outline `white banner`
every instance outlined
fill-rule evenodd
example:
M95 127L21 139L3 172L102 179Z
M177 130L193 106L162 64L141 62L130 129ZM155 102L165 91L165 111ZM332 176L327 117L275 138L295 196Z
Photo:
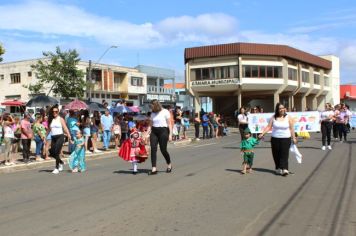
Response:
M320 115L318 111L311 111L307 112L288 112L287 114L294 120L294 124L295 132L307 131L310 132L316 132L320 131ZM261 133L265 129L268 124L274 113L253 113L248 115L248 125L251 132L252 133Z

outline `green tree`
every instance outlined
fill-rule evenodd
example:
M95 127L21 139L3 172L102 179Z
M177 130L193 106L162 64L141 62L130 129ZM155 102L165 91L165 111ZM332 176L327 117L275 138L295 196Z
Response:
M44 85L49 85L54 94L58 95L65 98L74 97L83 97L86 86L86 82L84 79L84 72L78 69L77 66L80 60L79 55L76 50L61 51L60 47L56 47L56 52L42 52L45 59L37 61L37 64L31 66L37 76L38 80L37 84L26 86L32 94L37 94L49 88Z
M0 62L4 61L3 60L3 57L2 59L1 55L5 54L5 50L1 43L0 42Z

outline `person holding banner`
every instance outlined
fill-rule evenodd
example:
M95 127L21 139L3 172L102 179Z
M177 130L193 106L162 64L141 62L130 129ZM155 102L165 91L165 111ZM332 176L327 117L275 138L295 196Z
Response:
M259 136L260 140L268 132L272 129L272 134L271 143L272 153L275 164L276 175L288 176L289 172L289 165L288 161L289 157L289 149L291 145L291 138L296 145L297 141L295 136L294 127L294 123L292 119L287 115L286 110L283 104L277 102L275 109L275 114L271 118L268 125Z
M320 113L321 124L322 142L322 150L326 150L326 142L330 151L332 149L330 144L331 138L331 131L333 123L334 117L334 113L332 105L330 103L326 103L325 105L325 109L324 111Z

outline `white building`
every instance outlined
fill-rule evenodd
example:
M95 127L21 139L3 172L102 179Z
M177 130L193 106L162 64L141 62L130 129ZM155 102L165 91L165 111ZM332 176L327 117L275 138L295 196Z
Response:
M340 96L339 86L340 82L339 59L334 56L325 56L321 57L284 45L257 44L251 43L232 43L226 44L197 47L185 49L186 88L195 98L195 110L201 110L200 97L210 97L213 101L213 111L230 116L238 108L242 106L252 107L258 105L264 108L264 111L273 111L276 103L280 102L290 109L294 107L299 111L303 111L307 108L313 110L323 109L325 103L329 102L333 104L339 103Z
M92 88L88 88L83 98L90 98L94 101L99 102L105 100L110 103L119 99L126 99L129 105L141 105L147 93L147 78L146 74L139 72L138 69L114 65L102 64L92 64ZM31 65L36 64L39 59L31 59L33 60L28 60L13 62L0 63L0 102L9 99L16 99L26 101L30 99L31 95L28 90L24 85L35 84L37 81L36 73L32 71ZM89 70L89 63L82 61L78 64L78 68L86 74ZM48 93L52 85L47 83L44 93ZM54 96L52 92L49 96ZM87 76L86 78L81 78L88 80Z

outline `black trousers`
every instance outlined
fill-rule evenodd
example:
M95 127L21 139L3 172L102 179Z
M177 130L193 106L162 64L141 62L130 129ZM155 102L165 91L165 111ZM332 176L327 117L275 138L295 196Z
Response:
M336 140L337 139L339 135L338 134L338 128L336 122L333 122L333 127L332 128L333 132L333 136Z
M63 162L60 158L61 149L62 149L64 142L64 135L62 134L58 135L51 136L51 142L50 155L55 158L56 162L56 166L57 170L59 168L59 164L63 164Z
M284 169L288 170L289 166L288 167L289 151L291 144L291 138L276 138L272 137L271 140L272 153L275 164L275 169Z
M20 140L22 141L23 150L22 151L23 155L23 159L24 161L28 161L30 156L30 149L31 143L31 139L24 139Z
M342 137L344 137L344 141L347 141L347 129L346 124L342 123L336 123L338 131L338 133L340 141L342 140Z
M195 138L199 138L200 126L200 124L198 123L196 123L194 124L195 128Z
M167 150L167 146L169 138L169 128L163 127L152 127L151 135L150 135L151 155L151 159L152 167L156 167L157 159L157 147L159 143L160 149L160 150L166 161L167 165L171 163L170 156Z
M324 121L322 122L321 123L322 142L322 146L325 146L327 142L327 145L330 145L331 137L332 122Z

